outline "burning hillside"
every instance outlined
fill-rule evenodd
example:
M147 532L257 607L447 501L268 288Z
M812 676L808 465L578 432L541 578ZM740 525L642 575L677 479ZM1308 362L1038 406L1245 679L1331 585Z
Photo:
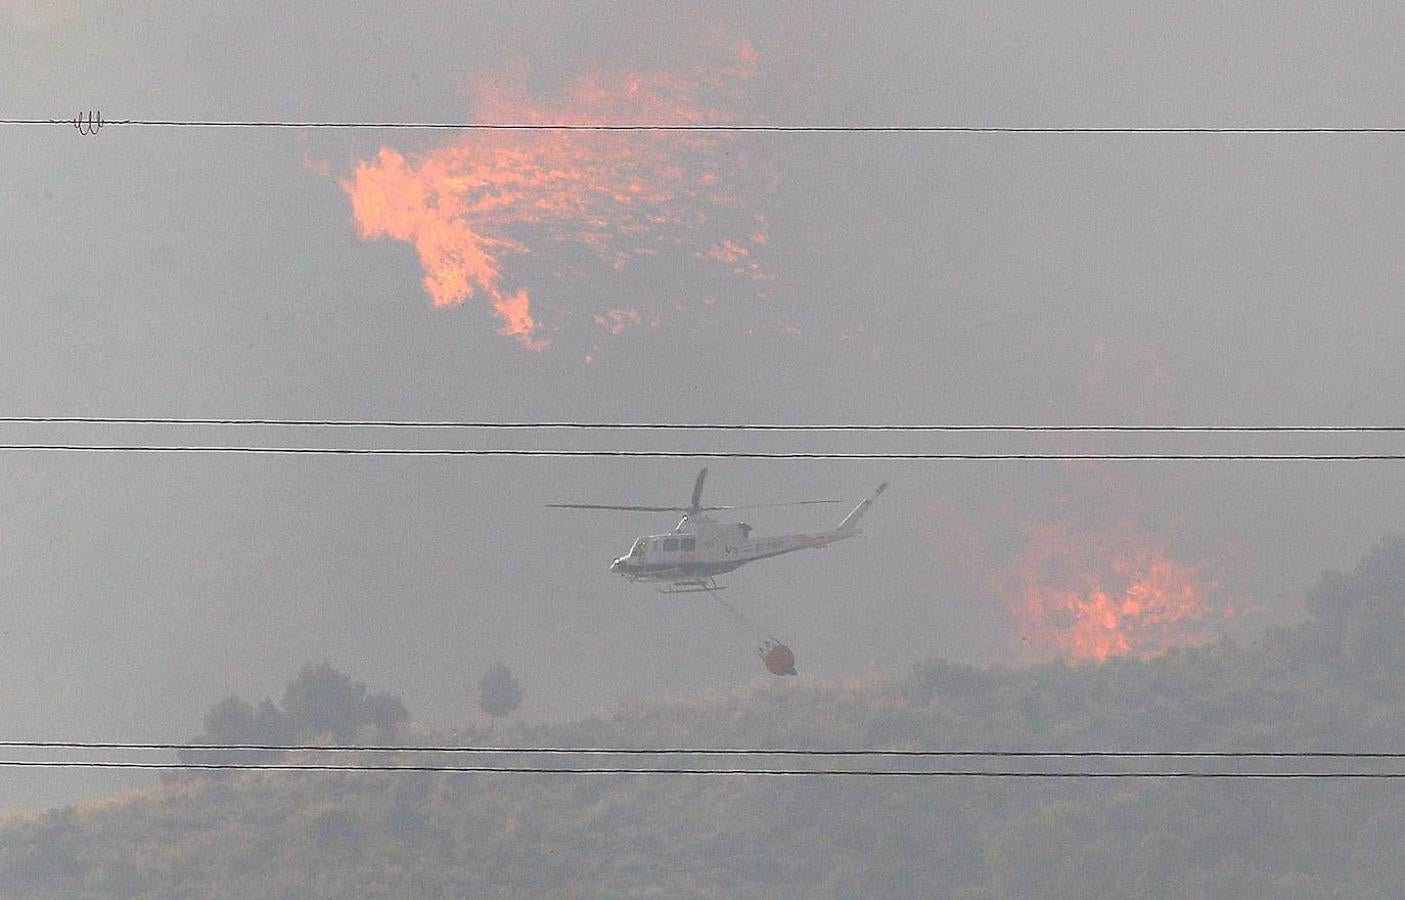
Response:
M1202 568L1174 560L1163 546L1130 528L1109 532L1081 531L1054 525L1029 526L1029 543L1007 573L1013 589L1011 606L1028 653L1035 658L1063 658L1075 661L1104 661L1113 656L1130 655L1145 658L1159 655L1174 646L1202 644L1214 637L1212 625L1227 614L1218 605L1221 585L1205 577Z
M637 258L668 254L693 265L723 266L746 279L765 276L756 252L766 243L765 217L748 207L764 186L744 184L729 134L673 131L495 130L466 132L451 144L417 154L383 146L374 159L362 161L341 185L350 197L358 232L364 240L387 238L413 244L423 270L423 288L437 307L454 306L474 298L486 299L502 323L499 331L538 351L551 342L534 296L506 270L507 259L530 254L550 266L553 246L575 245L612 270L620 270ZM745 41L727 47L724 61L673 72L592 72L577 78L555 101L535 101L503 80L483 79L474 84L474 121L486 124L589 126L614 125L708 125L741 121L728 107L757 69L756 54ZM612 334L653 314L631 308L578 311ZM551 302L564 309L570 298L556 296Z

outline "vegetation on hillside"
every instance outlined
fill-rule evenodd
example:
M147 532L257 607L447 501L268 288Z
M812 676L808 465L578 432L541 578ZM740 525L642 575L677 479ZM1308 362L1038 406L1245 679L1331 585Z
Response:
M205 717L203 734L193 740L197 743L287 745L329 739L342 742L393 738L399 725L409 718L401 699L386 693L370 694L364 684L324 663L305 666L286 688L281 706L266 698L256 706L234 695L228 696L211 708Z
M359 898L522 897L815 897L1100 898L1161 897L1389 898L1405 879L1405 782L943 779L270 773L173 779L157 790L103 805L18 819L0 825L0 883L5 897ZM847 683L777 680L724 695L632 706L610 716L565 726L499 729L503 743L910 748L1293 750L1402 750L1405 740L1405 540L1385 541L1351 573L1325 576L1309 597L1309 619L1246 648L1227 643L1171 652L1153 661L1119 659L1097 666L986 670L935 661L893 680ZM262 707L248 707L230 721L257 721Z

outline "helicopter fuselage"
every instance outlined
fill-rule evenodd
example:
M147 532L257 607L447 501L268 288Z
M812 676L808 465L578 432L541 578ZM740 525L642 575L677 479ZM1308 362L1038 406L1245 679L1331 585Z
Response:
M684 517L671 533L638 537L628 553L611 562L610 570L633 581L661 582L676 584L703 582L716 576L729 573L748 563L806 549L817 549L858 534L856 527L819 533L797 533L752 539L750 526L744 523L718 523L699 515Z
M701 500L708 468L701 469L695 481L689 507L577 503L551 503L550 508L644 512L686 511L672 532L638 537L627 554L614 559L609 570L632 581L661 582L670 586L668 592L720 589L714 581L716 576L729 573L749 563L806 549L819 549L859 534L858 522L888 485L881 483L871 496L861 502L832 530L814 533L795 533L753 539L749 524L716 522L707 516L706 511L754 508L758 506L703 506ZM838 502L834 500L804 500L785 503L759 504L759 506L794 506Z

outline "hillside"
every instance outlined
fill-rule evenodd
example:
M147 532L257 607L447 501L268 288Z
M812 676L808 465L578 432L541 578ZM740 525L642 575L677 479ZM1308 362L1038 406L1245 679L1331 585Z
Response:
M610 776L269 773L171 778L158 789L75 810L62 810L0 823L0 895L9 898L107 897L270 898L946 896L968 898L1282 897L1396 897L1405 878L1405 783L1001 780ZM723 695L629 707L607 717L560 727L498 731L497 741L572 744L917 748L1400 750L1405 739L1405 540L1384 542L1351 573L1326 576L1310 595L1309 620L1246 648L1227 643L1176 652L1152 661L1118 660L1100 666L984 670L933 661L900 678L858 684L782 679Z

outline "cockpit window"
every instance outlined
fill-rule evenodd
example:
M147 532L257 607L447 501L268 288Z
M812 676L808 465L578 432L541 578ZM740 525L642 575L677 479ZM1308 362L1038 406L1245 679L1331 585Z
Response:
M643 539L638 539L631 549L629 556L634 557L640 557L644 556L647 544L647 541Z

